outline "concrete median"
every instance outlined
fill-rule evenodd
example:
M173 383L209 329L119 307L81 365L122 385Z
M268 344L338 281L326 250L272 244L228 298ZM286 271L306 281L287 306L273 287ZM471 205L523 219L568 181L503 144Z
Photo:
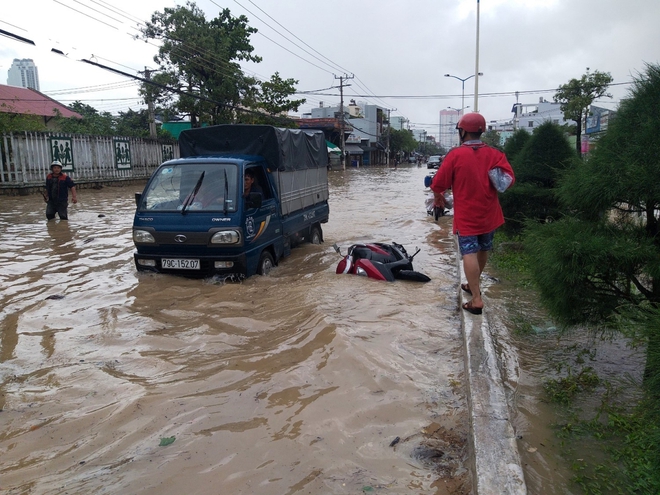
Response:
M468 411L470 423L470 452L473 471L474 492L478 495L525 495L527 491L513 426L510 419L510 415L496 353L492 338L491 323L494 319L489 319L487 304L481 315L474 315L460 309L464 340L465 358L465 368L468 392ZM459 309L468 299L459 284L466 282L461 258L457 248L458 296Z

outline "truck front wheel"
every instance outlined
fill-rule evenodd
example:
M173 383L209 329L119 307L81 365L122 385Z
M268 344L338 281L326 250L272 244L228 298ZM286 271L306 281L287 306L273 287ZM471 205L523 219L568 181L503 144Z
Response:
M313 244L317 244L317 245L322 243L322 232L320 227L318 226L313 226L311 229L310 238L310 242Z
M258 265L257 272L260 275L268 275L271 270L274 266L274 260L272 255L269 251L265 250L261 253Z

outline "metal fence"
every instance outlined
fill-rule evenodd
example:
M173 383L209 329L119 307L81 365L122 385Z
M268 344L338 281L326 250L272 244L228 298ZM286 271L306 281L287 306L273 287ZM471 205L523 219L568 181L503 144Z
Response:
M160 164L167 159L179 157L178 142L133 138L28 132L2 134L0 144L0 189L33 187L43 185L53 160L58 160L62 163L64 171L78 183L97 183L147 179Z

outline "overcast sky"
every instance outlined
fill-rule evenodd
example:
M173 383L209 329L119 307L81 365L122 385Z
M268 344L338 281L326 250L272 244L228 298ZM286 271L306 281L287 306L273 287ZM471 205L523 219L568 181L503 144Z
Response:
M476 72L477 0L201 0L195 2L207 15L207 20L215 17L221 8L229 8L233 15L246 15L250 25L260 31L251 38L255 54L264 58L260 64L244 65L246 73L267 80L277 70L283 78L295 78L300 91L321 90L322 95L298 95L309 100L297 113L302 114L323 102L327 106L339 104L338 84L340 75L354 76L344 90L346 104L351 99L377 104L409 120L410 129L424 129L431 135L438 135L440 110L462 106L462 81L443 75L448 73L464 79ZM644 71L645 63L660 63L660 0L479 0L479 53L478 110L489 120L508 121L517 95L520 103L536 103L541 97L551 101L557 87L590 71L610 72L615 82L610 91L614 97L601 100L596 104L611 109L627 94L633 77ZM135 81L81 62L84 58L133 74L155 66L153 59L157 46L134 39L139 21L149 20L153 12L185 3L179 0L23 0L3 2L0 29L35 41L36 47L0 35L0 83L7 84L7 72L14 58L32 58L38 67L41 91L67 105L78 99L103 112L142 108ZM465 105L474 110L474 77L465 81ZM51 52L52 48L62 51L66 57Z

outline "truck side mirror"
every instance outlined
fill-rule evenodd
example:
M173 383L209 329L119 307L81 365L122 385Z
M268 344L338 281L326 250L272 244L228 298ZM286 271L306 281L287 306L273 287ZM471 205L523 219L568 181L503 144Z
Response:
M262 194L258 192L253 192L248 194L246 198L246 207L249 208L260 208L262 204Z
M136 207L139 207L141 199L142 193L137 192L136 191L135 196Z

